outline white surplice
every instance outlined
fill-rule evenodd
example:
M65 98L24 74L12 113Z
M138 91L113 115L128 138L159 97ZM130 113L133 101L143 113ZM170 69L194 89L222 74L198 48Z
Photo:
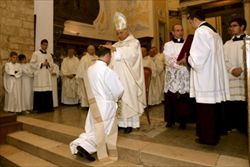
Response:
M244 64L243 60L244 60L243 56L244 48L244 40L234 41L231 39L224 44L224 50L225 60L229 78L230 96L232 101L244 101L246 100L245 89L245 81ZM240 76L236 77L231 74L232 70L237 67L241 67L243 70L243 71Z
M87 73L88 67L95 63L95 61L99 58L95 55L91 55L87 53L87 54L82 57L79 63L79 64L76 75L77 85L77 89L78 89L77 93L79 98L80 98L81 107L87 107L89 106L88 101L86 90L84 82L84 79L88 79L87 77Z
M52 85L51 72L53 64L53 60L51 55L48 53L41 53L40 49L39 51L34 52L30 61L31 67L33 68L34 72L34 77L33 90L39 92L48 91L52 91ZM42 63L46 62L44 61L47 60L50 66L47 68L44 66L42 66Z
M139 116L144 112L144 108L146 104L145 84L144 79L143 63L141 49L140 42L136 39L130 34L124 41L119 41L113 45L116 47L116 51L112 53L112 58L110 66L119 76L124 87L124 93L121 100L121 109L119 117L119 127L131 127L136 128L140 127L140 120Z
M173 93L177 93L184 94L189 92L189 86L190 76L187 67L176 64L178 56L182 48L184 43L174 43L173 41L169 41L164 45L164 49L165 61L166 67L164 92L166 93L169 91Z
M31 111L33 108L33 72L29 63L25 63L27 64L21 64L22 72L22 85L21 83L22 87L21 91L22 97L22 111Z
M105 62L101 61L96 61L96 63L89 68L88 73L89 82L92 92L94 96L101 115L102 120L104 124L104 132L106 136L110 134L114 123L116 119L117 105L118 100L121 96L123 92L123 87L116 73L108 67ZM87 151L91 154L97 151L96 144L96 137L94 137L99 135L95 133L94 122L91 109L88 112L85 124L85 133L80 134L79 138L78 138L70 143L70 148L73 155L77 153L76 147L79 146L83 147Z
M213 30L206 26L201 26L196 29L190 51L190 56L188 57L188 61L191 66L190 77L190 97L195 97L197 103L213 104L222 102L230 99L229 82L225 64L223 48L223 43L221 38L218 33L214 32Z
M54 63L52 69L51 73L52 75L52 89L53 95L52 93L53 97L53 107L58 107L59 103L58 105L58 84L57 80L60 74L59 67L58 65Z
M76 75L78 66L79 66L79 59L75 56L71 57L73 58L68 57L64 58L62 63L61 65L62 83L62 89L61 102L64 104L78 104L79 100L79 98L77 94L77 86L76 79L75 77L71 78L66 77L69 75Z
M20 64L18 63L12 64L14 63L9 62L5 64L5 66L4 79L3 77L4 82L5 94L4 111L16 112L20 112L22 111L21 92L21 83L22 69Z

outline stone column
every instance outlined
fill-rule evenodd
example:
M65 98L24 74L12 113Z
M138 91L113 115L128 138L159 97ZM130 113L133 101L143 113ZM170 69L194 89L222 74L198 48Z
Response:
M42 39L47 39L48 41L49 46L48 47L48 51L49 53L53 53L53 42L54 44L53 37L53 25L54 19L53 15L54 9L53 4L54 6L54 0L34 0L34 12L36 16L36 21L35 26L36 24L35 37L35 48L36 50L40 49L40 43Z
M245 57L244 61L245 59L246 75L246 85L247 89L246 90L248 106L248 149L249 161L250 159L250 137L249 139L250 131L250 111L249 107L250 101L250 36L247 36L245 40ZM250 161L249 162L250 164Z
M243 1L244 3L244 16L247 22L247 29L246 29L248 36L250 33L250 0L245 0Z

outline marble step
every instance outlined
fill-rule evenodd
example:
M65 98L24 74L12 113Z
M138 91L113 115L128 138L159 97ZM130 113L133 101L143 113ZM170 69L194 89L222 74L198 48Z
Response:
M166 167L179 166L205 167L210 166L216 166L216 165L220 159L220 155L219 154L200 151L173 146L148 142L121 137L119 135L117 145L118 147L119 159L134 163L135 164L141 164L145 166L162 166ZM68 145L71 141L78 137L83 130L79 128L69 126L51 122L23 116L18 117L18 121L22 122L25 130L55 140L59 141Z
M71 155L68 144L67 144L50 139L25 131L20 131L8 135L7 138L7 143L12 145L20 149L33 155L41 158L59 166L64 167L82 167L99 166L120 167L128 166L129 167L137 167L141 165L136 165L132 163L126 162L121 160L114 162L102 162L98 161L90 162L82 158L75 158L75 157Z
M29 117L23 116L19 116L17 119L18 121L23 123L23 129L25 130L44 137L51 139L68 144L79 136L79 134L83 132L83 129L65 125L47 121L45 121Z
M56 167L58 166L47 161L35 156L31 154L21 150L13 146L6 144L2 144L4 145L0 145L1 154L0 155L0 164L4 167Z

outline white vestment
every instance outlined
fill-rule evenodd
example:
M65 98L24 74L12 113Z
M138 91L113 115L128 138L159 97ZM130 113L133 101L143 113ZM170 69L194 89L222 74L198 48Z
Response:
M177 93L183 94L188 93L190 88L189 87L190 76L187 67L176 64L178 56L183 46L183 43L174 43L173 41L169 41L164 45L164 49L165 61L166 67L164 92L166 93L169 91L173 93Z
M214 32L213 30L206 26L201 26L196 29L190 51L190 56L188 57L188 61L191 66L190 77L190 97L195 97L197 103L213 104L222 102L230 99L229 82L225 64L223 48L223 44L221 38L218 33Z
M12 64L14 63L9 62L5 64L5 66L4 79L3 77L4 82L5 94L4 111L16 112L20 112L22 111L21 92L21 80L22 72L21 65L18 63Z
M40 49L39 51L34 52L30 61L31 67L32 67L34 71L34 75L33 90L39 92L48 91L52 91L52 85L51 72L53 64L53 60L51 55L48 53L41 53ZM49 64L49 67L42 66L42 63L46 62L44 61L47 60Z
M76 75L78 66L79 66L79 59L75 56L71 57L73 58L68 57L64 58L62 63L61 65L62 83L62 89L61 102L64 104L78 104L79 100L79 98L77 94L77 86L76 79L75 77L71 78L67 77L69 75Z
M144 108L146 104L146 98L145 89L144 76L142 56L140 44L138 40L133 37L133 35L129 35L124 41L119 41L113 45L115 46L117 51L113 52L111 63L110 66L119 76L124 87L124 93L121 100L121 111L119 117L119 127L131 127L136 128L140 127L140 121L139 116L144 112Z
M150 57L150 58L152 61L153 68L152 69L153 72L151 72L155 74L153 76L152 74L149 90L148 104L151 105L156 105L161 103L163 96L163 89L162 85L163 85L161 80L161 76L163 72L164 68L164 62L162 62L160 55L161 54L158 54L153 57Z
M153 62L150 56L147 56L143 57L143 67L147 67L151 69L152 71L152 73L156 71L155 68L153 71L154 65L153 67ZM152 74L150 75L154 75L156 74Z
M230 96L232 101L244 101L246 100L245 89L245 82L244 63L243 53L244 45L244 40L234 41L231 39L224 44L224 52L226 65L229 78ZM243 71L240 76L236 77L231 74L232 70L237 67L241 67Z
M22 111L31 111L33 108L33 72L29 63L25 63L27 64L21 64L22 72L22 77L21 77L22 82L21 86L22 85L21 93L22 97Z
M53 97L53 107L58 107L58 85L57 78L58 78L60 74L59 67L58 65L54 63L53 66L51 73L52 75L52 89L53 95L52 93Z
M166 69L165 64L165 55L163 53L159 53L156 55L159 67L158 66L160 78L161 87L160 85L161 99L162 102L164 99L164 94L165 78L165 67Z
M88 73L89 82L91 89L96 101L96 103L100 112L102 120L104 124L104 129L105 137L111 134L113 125L116 121L117 102L119 98L123 92L123 87L118 77L111 69L107 67L106 63L102 61L96 61L96 63L89 68ZM70 143L70 148L73 155L77 153L76 147L79 146L83 147L87 151L91 154L97 151L96 144L96 137L99 134L95 134L95 129L92 111L91 112L91 108L88 112L85 124L85 133L80 134L79 138L78 138ZM117 125L116 127L116 133L117 131Z
M86 90L85 86L84 79L88 79L87 77L87 73L88 67L95 63L95 61L99 58L95 55L89 55L88 53L82 57L79 64L76 75L77 85L77 89L78 89L77 93L79 98L80 98L81 107L87 107L89 106L88 101Z

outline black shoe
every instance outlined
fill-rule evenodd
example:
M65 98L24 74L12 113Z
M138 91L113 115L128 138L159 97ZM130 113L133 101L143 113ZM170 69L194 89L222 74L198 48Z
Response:
M183 129L182 130L186 129L186 124L184 123L180 123L179 129Z
M128 134L132 132L132 127L126 127L128 128L124 128L124 133Z
M118 130L123 130L124 128L123 127L119 127L118 125Z
M80 146L77 146L77 151L78 149L77 155L79 155L79 156L84 158L90 161L95 161L95 158L90 155L85 149Z
M174 126L173 125L172 123L167 123L166 126L166 128L170 128Z

